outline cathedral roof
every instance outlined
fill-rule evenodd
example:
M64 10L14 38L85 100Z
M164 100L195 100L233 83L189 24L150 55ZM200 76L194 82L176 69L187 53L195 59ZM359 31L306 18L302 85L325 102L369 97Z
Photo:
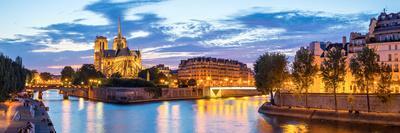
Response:
M103 56L106 57L115 57L116 53L116 51L114 50L104 50L103 52Z
M130 52L129 48L127 46L126 48L118 49L116 55L117 56L130 56L131 55Z

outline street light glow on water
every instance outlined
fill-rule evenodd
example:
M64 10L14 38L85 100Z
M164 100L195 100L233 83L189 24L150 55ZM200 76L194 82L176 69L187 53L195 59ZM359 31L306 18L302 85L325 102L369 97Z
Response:
M391 131L400 130L394 127L381 126L364 124L355 124L320 121L313 121L273 116L266 116L257 112L258 109L269 97L262 97L220 98L193 100L170 101L134 104L113 104L86 100L82 98L69 97L67 101L55 90L45 91L43 96L44 102L50 109L49 114L57 131L63 133L82 133L87 132L94 133L122 133L126 132L145 133L189 133L193 132L200 133L219 133L223 132L236 133L280 132L290 133L307 132L339 132L343 133L358 132Z

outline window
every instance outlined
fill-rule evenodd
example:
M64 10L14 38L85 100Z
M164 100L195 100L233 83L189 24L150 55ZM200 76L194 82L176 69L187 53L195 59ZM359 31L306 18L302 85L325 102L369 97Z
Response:
M391 50L391 45L389 45L389 50Z
M398 72L399 70L399 65L397 64L395 64L395 67L394 72Z
M388 61L392 61L392 55L390 53L388 56Z
M378 55L377 60L379 63L380 59L380 56Z
M397 44L396 46L395 44L395 50L399 49L398 48Z

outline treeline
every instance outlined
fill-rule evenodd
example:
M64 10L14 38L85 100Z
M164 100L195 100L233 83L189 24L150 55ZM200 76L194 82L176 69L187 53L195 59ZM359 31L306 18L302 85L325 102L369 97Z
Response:
M76 71L70 66L66 66L62 69L61 74L61 79L63 83L63 84L67 85L71 84L76 85L94 85L98 86L117 87L155 87L159 85L161 79L167 79L167 77L156 69L155 68L151 68L143 70L139 73L139 79L135 79L123 78L122 77L120 73L116 73L112 74L110 78L106 78L106 76L99 71L96 70L93 64L84 64ZM146 81L147 76L149 76L149 81Z
M370 111L369 98L370 93L374 93L380 98L383 103L389 100L391 91L390 89L392 82L392 71L391 66L383 63L379 64L378 59L379 57L375 50L365 47L353 57L350 60L350 64L346 64L346 59L347 57L344 50L340 47L333 46L323 54L323 60L320 65L315 62L315 58L312 52L306 48L300 48L296 53L293 63L289 66L286 55L279 53L266 53L260 56L254 64L255 78L257 89L265 94L271 94L271 103L274 104L273 92L279 92L281 88L285 88L290 85L286 84L290 82L294 84L294 89L295 93L300 93L304 94L306 107L308 102L307 96L311 85L312 85L316 76L321 76L326 90L330 93L334 94L335 100L335 107L337 110L337 105L336 94L338 89L344 86L347 67L350 69L351 74L354 78L354 85L353 89L357 89L366 94L366 101ZM375 91L371 92L372 88Z
M24 68L22 64L22 58L20 57L16 57L15 61L6 56L1 53L0 54L0 102L6 100L10 98L10 94L17 93L23 90L25 86L26 79L30 77L30 72L29 70Z

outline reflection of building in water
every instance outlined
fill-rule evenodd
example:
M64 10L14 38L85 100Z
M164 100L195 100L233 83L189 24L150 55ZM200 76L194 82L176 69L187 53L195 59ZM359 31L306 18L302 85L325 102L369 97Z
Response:
M130 50L127 43L126 38L122 36L120 22L118 24L118 36L114 38L113 46L112 49L108 49L108 42L106 37L101 36L97 36L95 41L94 52L94 64L96 69L104 74L108 77L115 73L119 73L122 77L129 78L135 78L142 67L141 60L141 52L138 50Z
M191 58L186 60L181 60L178 71L178 80L188 80L192 79L196 80L197 84L201 86L254 86L253 72L248 68L246 64L240 62L235 60L223 59L207 57L199 57L195 58Z

